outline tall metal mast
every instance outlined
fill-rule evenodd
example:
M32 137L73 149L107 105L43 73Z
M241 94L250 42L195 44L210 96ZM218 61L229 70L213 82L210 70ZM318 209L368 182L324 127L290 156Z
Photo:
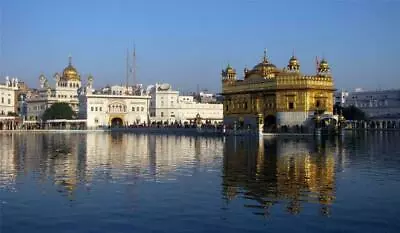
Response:
M138 83L135 82L137 82L136 77L136 47L134 43L133 54L133 58L132 69L133 83L134 85Z
M3 14L4 16L3 12L3 8L4 7L0 6L0 76L2 75L3 71L3 66L2 68L3 62L2 64L3 60Z
M126 65L126 92L128 93L129 77L129 49L127 49Z

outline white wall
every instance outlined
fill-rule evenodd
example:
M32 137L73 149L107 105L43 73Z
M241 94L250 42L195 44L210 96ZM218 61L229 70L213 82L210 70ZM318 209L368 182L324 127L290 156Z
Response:
M217 121L223 121L223 105L221 104L195 103L193 96L179 96L179 92L172 90L172 87L168 84L160 84L156 83L150 92L151 99L150 110L150 117L152 122L167 122L171 123L177 121L185 122L195 118L198 113L203 118L208 118L217 119Z
M10 112L16 112L16 108L15 103L16 103L15 99L16 97L16 93L18 89L17 87L8 86L5 84L1 84L0 87L0 115L7 115L9 111Z
M110 125L111 119L114 117L122 117L123 123L125 125L142 124L147 123L148 115L148 109L150 97L148 96L111 95L104 95L90 94L86 96L86 105L87 123L87 127L91 127L106 126Z

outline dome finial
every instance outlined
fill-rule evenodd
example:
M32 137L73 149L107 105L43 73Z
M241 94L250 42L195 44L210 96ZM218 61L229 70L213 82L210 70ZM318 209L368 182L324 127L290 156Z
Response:
M292 52L292 57L295 57L295 49L293 47Z
M68 58L69 60L69 65L72 65L72 58L71 53Z
M267 48L264 48L264 55L263 60L266 61L267 61Z

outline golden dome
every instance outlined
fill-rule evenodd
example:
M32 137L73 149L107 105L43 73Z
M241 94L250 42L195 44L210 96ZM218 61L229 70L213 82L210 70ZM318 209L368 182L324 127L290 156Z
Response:
M232 74L236 73L236 70L229 65L231 64L228 64L225 70L222 71L223 73L228 74L228 73Z
M300 64L297 58L293 55L292 55L291 59L290 57L289 63L287 67L289 70L294 71L298 71L300 67Z
M324 59L323 58L319 64L318 71L320 73L328 73L330 72L330 68L328 62Z
M325 69L329 68L329 66L328 62L324 59L322 59L322 61L320 63L320 68L324 68Z
M80 81L80 76L75 67L72 66L72 59L73 58L69 57L69 65L65 68L63 72L62 79L67 80L73 80Z
M271 71L275 71L277 67L273 64L268 61L266 53L266 49L264 52L264 56L262 62L261 62L255 66L254 66L253 70L255 71L262 72Z
M293 55L290 59L289 62L290 65L294 66L299 65L298 59Z

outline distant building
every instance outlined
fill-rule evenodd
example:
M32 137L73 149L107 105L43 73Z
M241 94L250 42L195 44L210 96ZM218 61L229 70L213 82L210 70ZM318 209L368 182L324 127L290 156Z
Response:
M40 84L40 88L36 90L34 89L30 91L26 94L27 114L28 120L40 120L43 114L47 108L51 107L52 104L59 102L65 102L69 104L73 110L77 113L79 109L79 103L77 91L81 86L81 79L80 75L76 69L72 64L71 56L70 58L68 66L63 70L62 74L55 73L53 77L55 80L55 86L51 87L49 83L47 78L42 74L39 78Z
M215 94L211 93L204 92L200 92L199 95L201 104L202 103L217 103L217 96Z
M0 116L15 115L19 114L18 113L18 106L17 101L18 95L17 95L19 88L19 82L17 78L12 78L6 77L5 83L1 84L0 85Z
M6 83L0 84L0 130L7 129L16 129L19 123L18 116L19 112L18 97L18 92L20 89L20 81L16 78L12 78L6 77L5 82Z
M138 96L135 92L136 87L117 86L117 85L110 87L103 88L97 91L93 89L93 77L89 77L88 81L86 86L78 89L80 106L79 111L79 118L86 119L86 124L88 128L95 128L101 126L124 127L132 125L148 124L149 120L149 108L150 96L147 96L145 92L140 90Z
M334 105L341 106L343 107L345 105L347 97L348 97L349 93L349 92L341 90L340 91L336 91L334 94Z
M395 90L391 90L371 91L364 91L358 90L353 92L349 92L345 99L344 106L355 106L365 112L369 117L384 118L388 118L395 117L400 118L400 89Z
M153 122L173 123L177 122L184 123L189 123L198 116L202 119L203 122L212 122L210 123L221 122L223 119L223 105L214 103L200 103L195 100L194 96L180 96L178 91L173 90L170 84L157 84L148 87L148 92L151 97L150 106L150 120Z

